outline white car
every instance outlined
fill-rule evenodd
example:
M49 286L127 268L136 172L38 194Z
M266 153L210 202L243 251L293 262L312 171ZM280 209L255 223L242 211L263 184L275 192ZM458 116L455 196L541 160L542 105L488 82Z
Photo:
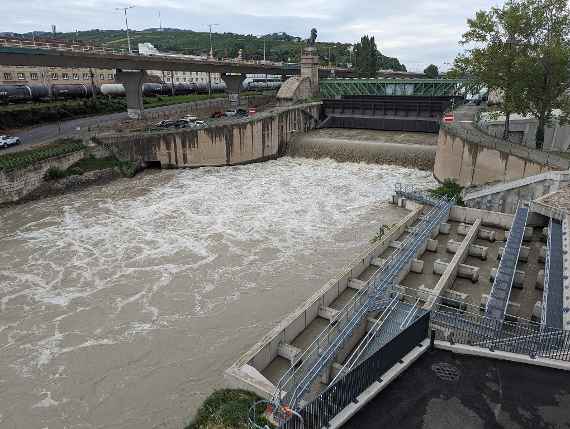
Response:
M16 145L21 143L21 140L17 137L10 136L6 135L0 135L0 147L3 148L8 148L9 146Z

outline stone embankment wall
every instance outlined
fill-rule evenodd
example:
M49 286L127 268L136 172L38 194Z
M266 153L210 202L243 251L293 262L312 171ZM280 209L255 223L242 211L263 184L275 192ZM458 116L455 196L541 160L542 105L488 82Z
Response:
M467 129L455 124L449 125L443 124L439 132L437 151L434 168L434 175L437 180L454 179L462 186L466 187L496 182L505 182L550 171L569 169L569 162L555 155L512 144L484 135L480 132Z
M51 158L35 163L31 166L24 168L6 172L0 169L0 205L13 203L26 198L45 182L45 174L51 167L55 167L64 170L80 160L85 156L84 151L80 150L69 154Z
M293 135L317 127L321 102L290 106L277 109L248 118L224 122L219 125L197 130L187 129L157 132L137 133L126 135L110 134L97 137L94 141L112 152L120 159L138 162L160 162L162 167L189 167L233 165L265 160L274 158L286 152L289 143Z

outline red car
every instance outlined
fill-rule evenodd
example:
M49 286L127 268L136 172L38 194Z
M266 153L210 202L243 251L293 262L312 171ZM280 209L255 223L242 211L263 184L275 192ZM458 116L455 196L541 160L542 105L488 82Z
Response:
M218 111L214 112L211 116L211 118L220 118L224 117L224 113L220 111Z

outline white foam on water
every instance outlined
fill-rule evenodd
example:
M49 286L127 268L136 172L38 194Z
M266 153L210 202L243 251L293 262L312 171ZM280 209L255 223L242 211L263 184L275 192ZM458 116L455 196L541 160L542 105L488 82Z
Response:
M175 378L193 378L198 384L221 375L221 369L237 356L223 355L229 345L252 340L251 333L266 329L300 302L293 300L286 306L245 310L251 297L284 300L277 287L302 288L302 282L318 279L323 266L330 262L319 253L335 254L346 248L361 248L371 236L359 236L361 230L370 235L370 222L382 223L380 203L388 199L396 182L433 186L435 182L430 173L398 167L316 160L284 158L274 161L237 167L168 171L145 175L76 193L32 203L0 212L0 301L3 318L0 332L7 340L0 348L9 365L0 370L0 377L17 375L37 380L38 387L50 381L63 390L73 388L64 383L67 376L97 380L106 378L83 365L86 350L109 358L94 360L91 365L107 366L100 371L113 373L118 368L143 374L149 364L159 369L194 364ZM87 407L84 403L57 404L49 395L35 406L57 408L64 406ZM0 409L11 409L14 405L0 395ZM127 386L141 376L131 375L120 386ZM58 397L73 397L73 392L60 391ZM134 415L147 412L144 401ZM149 353L159 353L142 366ZM291 272L292 281L281 280ZM303 290L301 295L308 296L312 290Z

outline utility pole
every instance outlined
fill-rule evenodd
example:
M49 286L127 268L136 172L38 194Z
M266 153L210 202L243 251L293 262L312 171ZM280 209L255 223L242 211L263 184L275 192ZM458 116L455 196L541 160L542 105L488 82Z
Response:
M130 40L128 23L127 10L136 7L132 5L130 6L119 8L115 8L115 10L122 11L124 12L125 20L126 30L128 45L128 51L130 55L132 53L131 44Z
M212 23L211 24L207 24L209 28L209 36L210 46L209 59L213 61L213 51L212 32L212 28L213 26L217 26L220 24ZM210 97L211 95L212 90L211 77L211 72L208 72L208 93Z
M158 11L159 27L159 31L162 32L162 28L161 13L162 12Z

